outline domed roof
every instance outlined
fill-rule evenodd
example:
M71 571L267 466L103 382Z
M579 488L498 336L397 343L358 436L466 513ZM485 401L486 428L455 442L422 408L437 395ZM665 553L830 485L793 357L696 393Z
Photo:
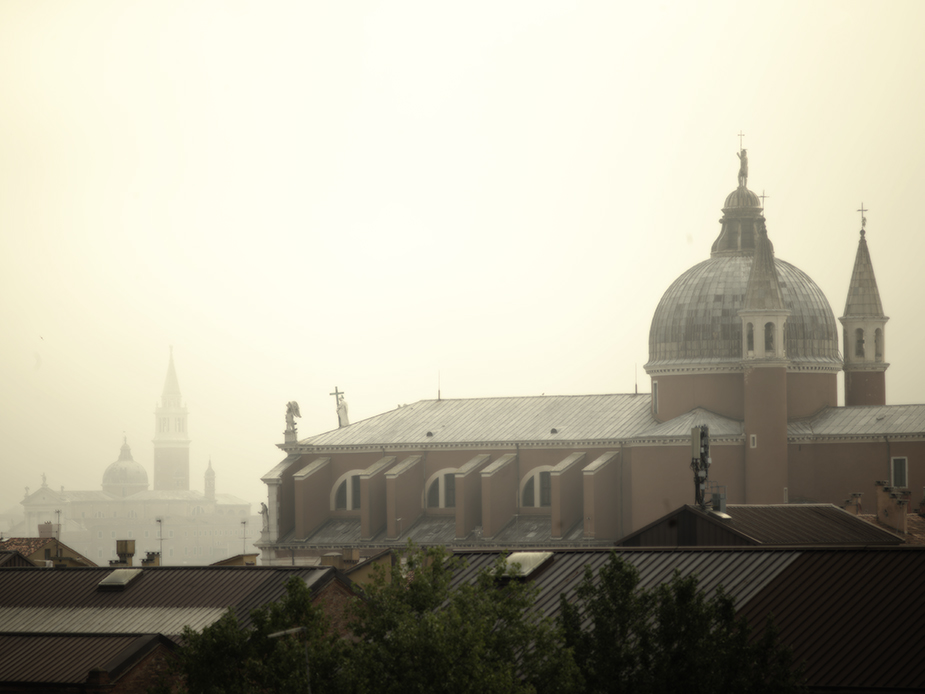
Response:
M718 254L686 271L665 292L654 314L650 330L648 371L671 366L719 365L725 362L736 363L742 361L742 321L738 313L744 306L749 275L754 257L753 253L741 251ZM834 314L822 291L807 274L783 260L774 259L784 305L790 312L785 324L785 347L787 358L794 364L841 367Z
M753 192L744 186L740 186L728 195L724 203L724 209L737 208L761 208L762 206L757 195Z
M127 441L123 442L119 459L108 466L104 473L102 484L104 488L111 486L120 488L137 486L143 489L148 489L148 477L145 468L140 464L133 460Z

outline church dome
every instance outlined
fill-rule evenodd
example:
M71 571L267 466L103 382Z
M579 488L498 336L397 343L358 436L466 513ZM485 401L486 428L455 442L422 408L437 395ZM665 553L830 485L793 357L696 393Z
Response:
M737 311L743 308L749 274L754 257L752 253L740 252L716 255L686 271L665 292L655 312L650 329L648 370L669 366L718 365L724 362L737 363L742 360L742 322ZM782 260L774 259L783 301L790 313L786 320L784 334L786 355L793 364L841 366L834 314L822 291L805 272Z
M123 442L120 453L119 459L108 466L104 473L102 482L103 490L120 496L124 496L148 489L148 477L145 468L133 459L127 441Z
M725 210L736 208L761 208L762 206L759 200L759 196L744 186L740 186L727 196L723 206Z

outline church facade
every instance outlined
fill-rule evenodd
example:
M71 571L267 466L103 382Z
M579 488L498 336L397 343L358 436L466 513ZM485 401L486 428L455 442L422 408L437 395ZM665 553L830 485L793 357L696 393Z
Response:
M134 460L128 442L124 441L117 459L104 470L100 490L54 490L43 476L42 486L22 499L25 519L22 527L13 531L27 536L34 535L40 525L50 523L59 539L99 565L117 559L116 540L135 540L135 566L149 554L161 552L161 565L203 565L240 554L252 544L245 539L257 534L257 518L250 515L250 503L231 495L216 493L216 477L210 462L204 476L204 492L190 489L190 440L188 432L188 412L184 405L171 352L160 403L155 410L155 433L153 441L153 486L144 466Z
M841 322L844 338L840 344L835 315L823 292L804 271L775 256L759 197L747 188L747 162L736 187L724 202L720 231L708 258L678 277L665 292L653 316L649 337L651 393L423 401L299 441L293 426L286 429L285 459L263 477L269 492L261 546L265 562L290 562L334 551L350 553L414 542L458 546L579 546L611 543L694 499L690 430L709 426L712 462L708 478L731 504L874 503L877 480L916 505L908 490L925 486L925 405L885 405L886 324L863 223ZM845 374L845 405L837 406L838 375Z

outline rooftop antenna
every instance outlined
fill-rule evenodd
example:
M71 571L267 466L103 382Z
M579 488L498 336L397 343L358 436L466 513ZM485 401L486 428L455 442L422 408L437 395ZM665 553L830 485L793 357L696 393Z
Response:
M155 518L156 522L158 525L158 530L159 550L162 562L164 557L163 552L163 533L162 518Z
M242 555L246 553L246 530L247 520L241 520L242 530Z
M637 363L634 363L634 370L635 390L635 394L638 395L638 368Z
M437 400L440 401L441 399L441 374L439 368L438 371L438 387Z
M708 470L711 464L709 449L709 429L707 425L693 426L691 432L692 460L690 466L694 474L695 496L695 502L703 511L707 510L706 499L706 490Z

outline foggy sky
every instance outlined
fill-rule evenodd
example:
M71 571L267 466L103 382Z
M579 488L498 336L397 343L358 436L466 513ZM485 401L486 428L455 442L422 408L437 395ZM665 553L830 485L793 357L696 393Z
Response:
M650 319L662 293L682 271L709 257L725 196L736 187L738 132L745 131L752 191L767 194L765 213L777 256L809 273L841 316L857 246L861 203L868 209L867 236L886 314L887 402L925 402L925 375L920 358L923 237L917 203L924 189L921 75L925 73L921 2L640 3L612 2L325 3L321 2L52 2L13 0L0 4L0 212L0 451L3 475L0 510L17 507L27 484L96 490L124 435L152 479L153 412L163 384L171 344L189 418L192 488L199 489L210 456L219 489L257 503L266 496L260 477L280 460L285 402L301 403L300 438L336 427L333 389L345 390L353 421L437 394L438 374L443 398L615 392L649 391L647 341Z

